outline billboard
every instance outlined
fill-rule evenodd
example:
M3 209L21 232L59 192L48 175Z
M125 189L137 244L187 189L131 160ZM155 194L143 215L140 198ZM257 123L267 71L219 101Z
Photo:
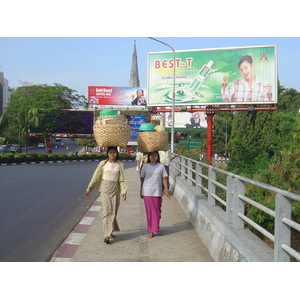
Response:
M94 116L94 111L74 110L59 110L48 114L39 124L38 128L32 129L29 131L32 133L36 133L49 132L53 133L76 134L93 134Z
M175 112L175 117L174 128L207 128L207 118L206 113L197 111L192 113L190 112ZM172 112L168 112L170 113L165 113L165 127L167 128L172 127Z
M147 106L146 92L146 88L132 87L121 87L99 86L88 86L88 103L94 105L105 105L112 106L116 105L135 106Z
M146 117L144 116L139 116L125 115L125 116L127 119L128 123L131 127L131 132L130 141L137 141L137 136L139 132L140 125L146 122Z
M217 105L240 104L270 104L277 103L277 45L262 46L200 50L175 51L175 105ZM173 97L173 73L174 71L173 52L159 52L154 53L148 53L148 106L171 106Z

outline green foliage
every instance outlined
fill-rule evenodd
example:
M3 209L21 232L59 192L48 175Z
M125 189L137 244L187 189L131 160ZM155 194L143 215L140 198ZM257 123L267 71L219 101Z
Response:
M78 139L77 144L80 146L84 146L88 148L94 148L97 144L95 140L95 139L84 138L79 140Z
M26 157L26 161L28 162L32 162L37 161L37 155L31 154L27 154Z
M10 153L1 153L0 160L1 163L10 163L14 161L14 154Z
M47 154L43 153L39 153L38 156L38 161L47 161L49 158Z
M135 160L135 157L132 155L128 155L127 153L121 152L119 154L119 159L122 160Z
M52 154L54 153L48 155L48 160L53 161L59 160L59 155L57 154Z
M277 107L277 111L241 112L236 114L232 124L232 132L229 146L231 157L227 167L227 170L288 191L300 194L300 115L299 111L300 105L300 93L293 89L285 89L280 85L280 93ZM275 209L275 195L267 191L262 192L258 187L250 187L247 191L246 196L263 205L271 209ZM274 230L274 219L267 214L248 204L246 213L248 217L265 228L270 230ZM295 201L292 203L292 213L294 219L300 219L300 203Z
M227 146L228 148L228 141L229 143L232 128L232 124L233 118L234 116L232 112L218 112L214 117L214 125L213 142L213 146L214 152L219 153L223 153L228 151Z
M247 210L247 217L248 217L253 220L262 227L266 229L273 230L274 228L274 218L268 214L259 209L254 206L250 206ZM274 211L275 209L275 201L274 197L270 198L268 197L257 199L255 199L255 194L251 195L246 195L250 198L253 199L257 202Z
M56 154L34 153L29 154L19 153L14 154L12 153L0 153L0 163L9 163L30 162L51 161L55 161L78 160L87 160L96 159L101 160L106 159L106 153L95 153L78 155ZM126 154L127 153L120 152L119 154L121 160L135 160L135 156Z
M232 155L228 163L227 168L228 172L236 173L242 175L246 177L253 177L256 172L263 170L268 167L269 161L268 154L260 151L262 150L258 147L254 148L246 147L237 141L232 142L232 148L235 155Z
M67 87L56 83L52 86L46 84L22 86L17 88L11 93L11 97L9 105L11 109L18 111L18 106L22 106L28 109L36 108L37 109L42 109L47 112L59 109L66 109L77 108L81 107L85 105L86 101L85 97L74 93L78 92Z
M60 154L58 155L59 159L60 160L68 160L69 158L67 154Z
M191 149L190 150L188 149L186 144L178 144L176 147L176 148L175 152L183 156L185 156L189 158L193 159L197 161L199 161L200 157L202 157L204 151L206 151L203 148Z
M71 160L78 160L79 158L79 156L75 154L71 154L73 155L69 155L68 159Z
M17 162L26 162L27 158L26 160L26 154L20 153L16 154L14 156L14 161Z
M59 114L56 110L67 109L73 109L82 107L86 107L87 102L85 97L74 93L78 92L65 86L56 83L52 86L44 84L37 85L23 86L17 88L11 93L9 102L5 112L5 118L0 120L0 136L7 137L8 140L15 142L19 144L24 143L26 147L28 135L28 131L38 128L39 131L45 138L51 134L61 121Z
M279 95L278 104L277 106L279 111L283 112L288 114L295 115L299 112L300 104L300 92L294 89L286 89Z

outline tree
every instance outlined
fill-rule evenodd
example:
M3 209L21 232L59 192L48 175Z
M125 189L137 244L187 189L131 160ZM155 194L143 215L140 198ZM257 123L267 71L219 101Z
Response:
M300 92L294 89L284 89L284 90L278 97L278 104L277 106L279 111L294 115L295 115L299 112L300 106Z
M247 167L252 175L258 167L257 172L266 166L266 160L271 160L274 156L279 154L282 149L286 147L289 148L296 144L293 135L293 131L296 121L296 116L299 111L300 105L300 93L293 89L286 89L279 84L279 91L277 109L276 111L266 111L238 112L235 116L232 125L231 139L229 143L229 148L232 160L229 164L231 171L234 171L234 166L241 165L235 160L241 160L246 168L242 171L247 175ZM263 160L259 163L259 157ZM252 168L256 162L256 168Z
M218 153L227 152L228 150L228 143L230 139L232 125L232 121L234 116L232 112L218 112L214 117L214 125L213 142L213 146L214 152Z
M76 94L76 91L56 83L52 86L44 84L38 85L27 85L16 88L11 94L10 101L8 104L7 111L11 120L10 124L12 128L20 126L14 121L21 117L22 121L27 112L35 110L39 113L35 116L39 119L40 129L45 140L46 150L47 152L51 152L48 146L47 139L48 141L59 119L57 111L63 109L73 109L82 108L87 106L87 102L84 96ZM31 122L29 125L31 130L36 129L35 123Z
M6 139L6 137L4 137L4 133L5 130L8 126L8 120L7 113L5 112L1 115L0 120L0 144L3 144ZM2 134L3 136L1 136Z
M84 146L85 147L85 151L87 151L88 148L94 148L97 144L95 140L96 139L81 139L76 143L80 146Z
M34 108L32 109L25 109L21 111L19 111L15 116L14 114L14 119L17 125L18 131L18 144L20 145L24 143L25 148L25 152L27 155L27 147L28 133L31 127L37 127L39 123L39 120L37 116L38 114L38 110Z

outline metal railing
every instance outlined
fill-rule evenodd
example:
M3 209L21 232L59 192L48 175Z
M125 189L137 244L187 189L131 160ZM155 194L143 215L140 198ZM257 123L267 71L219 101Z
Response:
M204 163L186 157L180 156L171 161L170 168L171 172L185 180L189 186L196 186L196 193L207 195L208 206L220 205L226 215L226 222L230 224L236 229L244 229L246 224L248 224L263 236L270 240L274 251L274 261L279 261L288 262L293 258L300 261L300 253L291 247L292 228L300 233L300 224L292 220L292 205L293 201L300 202L300 195L293 193L244 177L237 175ZM267 228L265 228L252 220L244 212L253 206L262 212L274 218L274 234ZM254 187L256 193L261 194L261 198L265 197L268 192L271 196L275 198L275 209L273 210L261 204L247 196Z

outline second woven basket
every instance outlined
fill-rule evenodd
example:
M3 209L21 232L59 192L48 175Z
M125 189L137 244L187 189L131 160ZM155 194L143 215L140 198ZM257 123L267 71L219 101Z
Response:
M147 131L145 132L139 132L137 136L138 146L140 152L144 152L163 151L167 151L168 149L168 133L167 131L161 132L157 132Z

